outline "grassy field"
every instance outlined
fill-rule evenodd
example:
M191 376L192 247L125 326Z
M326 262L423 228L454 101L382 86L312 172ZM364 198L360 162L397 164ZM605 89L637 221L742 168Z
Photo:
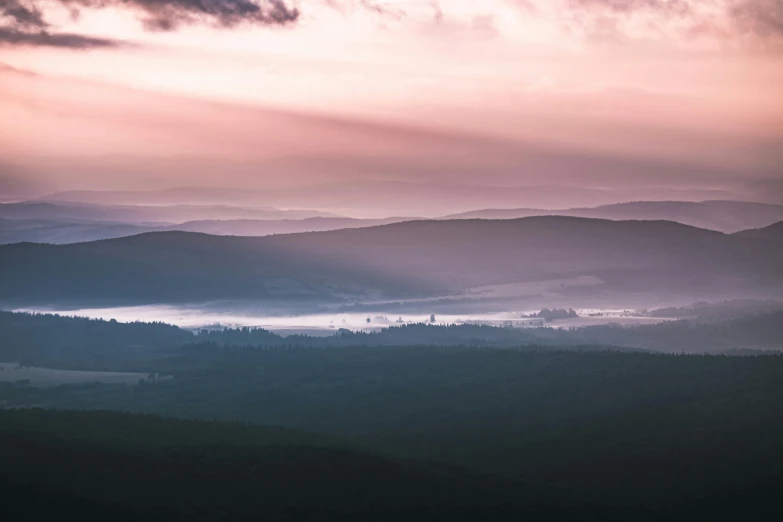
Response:
M61 370L26 366L22 367L17 363L0 363L0 382L7 382L18 383L22 381L31 386L41 387L48 386L55 386L63 384L78 384L98 382L108 384L135 384L141 379L149 378L147 374L135 373Z

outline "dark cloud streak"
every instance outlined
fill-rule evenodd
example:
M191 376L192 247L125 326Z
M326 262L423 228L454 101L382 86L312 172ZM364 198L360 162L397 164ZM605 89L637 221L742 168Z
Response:
M27 28L43 28L49 25L44 21L42 12L34 5L24 5L16 0L0 0L0 15L8 20L13 26Z
M121 41L102 38L91 37L82 35L67 33L50 33L46 31L30 32L26 32L4 27L0 27L0 45L47 47L53 47L84 50L84 49L101 48L111 48L125 46L129 45Z
M53 33L49 31L50 24L45 21L42 11L32 1L8 0L0 0L0 46L8 46L53 47L84 50L94 48L111 48L120 46L125 44L117 40L66 33Z
M730 12L738 28L745 33L754 34L763 37L774 37L783 38L783 0L736 0L730 8Z
M299 10L289 6L282 0L56 0L69 7L100 9L115 7L138 11L147 30L170 31L184 25L209 25L221 28L231 28L242 24L266 26L284 25L296 22L299 17Z
M173 31L184 25L205 25L220 28L230 28L244 24L259 26L275 26L295 23L299 17L298 9L288 6L284 0L53 0L70 10L75 18L81 9L104 9L112 7L134 11L140 16L144 28L149 31ZM129 45L118 40L67 33L52 32L50 24L46 20L37 0L0 0L0 45L13 46L43 46L75 49L108 48Z

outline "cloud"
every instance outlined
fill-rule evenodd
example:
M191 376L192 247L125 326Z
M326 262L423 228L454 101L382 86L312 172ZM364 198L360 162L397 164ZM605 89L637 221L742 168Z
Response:
M229 28L244 24L260 26L284 25L296 22L300 16L297 8L288 6L284 0L52 0L56 3L69 9L73 17L77 17L81 9L98 9L115 8L133 11L139 16L145 29L151 31L173 31L184 25L205 25L220 28ZM37 0L0 0L0 45L61 47L75 49L102 48L128 45L116 40L68 33L51 32L51 26L46 20L40 5L48 5Z
M694 0L567 0L566 7L570 14L568 18L576 24L576 30L589 36L636 38L640 36L640 25L647 30L643 37L650 37L650 29L666 37L674 36L673 25L679 30L683 24L690 25L696 20L698 10L694 8ZM645 24L639 24L639 20L644 20Z
M339 12L344 15L363 10L378 15L383 18L389 18L397 20L401 20L409 15L406 7L410 7L410 5L404 6L399 3L380 0L322 0L324 5Z
M35 5L24 5L15 0L0 0L0 16L7 19L8 23L17 27L30 28L42 28L48 26L43 19L42 13Z
M783 43L783 0L566 0L566 8L572 14L571 19L582 32L590 36L618 36L633 38L640 35L639 26L648 29L642 32L642 37L649 37L652 31L656 31L658 36L666 38L678 37L684 40L696 38L710 37L726 42L769 45L775 43Z
M765 38L772 37L783 38L783 0L737 0L731 3L729 11L738 29L744 32Z
M471 28L490 20L495 20L508 31L514 31L509 20L515 17L526 22L528 27L549 27L569 38L595 43L612 43L622 45L633 41L662 43L669 47L732 48L783 48L783 0L484 0L480 2L469 0L301 0L305 10L324 4L345 14L368 12L382 19L375 22L385 26L385 19L403 20L412 25L425 25L430 32L450 27L452 33L468 38Z
M15 46L57 47L61 48L78 49L103 48L117 47L124 44L116 40L68 33L49 32L50 24L45 21L43 13L36 4L22 0L0 0L0 45Z
M691 11L691 2L688 0L570 0L570 6L573 8L605 9L621 13L627 13L639 10L650 10L674 13L687 13Z
M87 8L98 9L113 7L135 11L140 15L145 28L149 30L169 31L174 30L183 25L208 25L221 28L230 28L242 24L266 26L271 25L283 25L296 22L299 17L299 10L286 4L284 0L56 0L73 9Z
M54 47L74 49L109 48L129 45L125 43L117 40L93 37L68 33L50 33L46 31L26 32L4 27L0 27L0 45L26 46L47 47Z

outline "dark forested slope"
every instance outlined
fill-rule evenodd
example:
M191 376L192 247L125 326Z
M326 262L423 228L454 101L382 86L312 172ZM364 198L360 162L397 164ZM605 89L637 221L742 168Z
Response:
M45 499L69 498L72 507L51 516L79 516L81 511L123 512L124 508L154 520L433 520L518 517L531 514L546 520L584 513L608 513L587 504L575 504L566 494L552 489L532 486L513 479L472 474L454 468L385 458L354 450L306 444L295 436L270 443L263 427L188 422L107 412L52 412L48 411L0 411L0 483L4 486L0 499L11 491L23 498L32 494ZM6 497L4 512L13 507L19 498ZM19 512L35 513L42 506L26 505Z
M61 408L107 408L292 426L333 436L387 455L466 466L480 471L509 473L529 484L549 484L586 502L681 513L683 506L699 504L699 516L727 501L738 502L744 517L760 506L742 497L757 495L781 480L783 427L779 413L783 357L717 357L603 353L582 354L440 347L321 349L257 349L205 346L183 350L181 357L165 362L178 369L172 380L128 386L65 386L53 389L34 389L24 386L0 387L0 399L7 404L39 404ZM474 496L466 495L462 473L324 447L323 441L303 439L298 431L265 433L266 428L243 428L238 435L219 425L170 427L158 420L120 416L91 420L88 413L42 421L43 428L36 427L37 419L8 422L15 410L0 413L0 431L16 426L0 445L4 474L68 490L83 497L106 491L112 501L127 502L135 489L143 506L155 505L168 499L198 503L206 510L212 502L241 505L249 482L262 485L249 502L266 502L260 492L269 492L276 499L298 498L302 505L354 507L364 499L383 499L390 490L396 506L421 506L421 493L428 503L451 506L455 497L465 509L482 500L487 489L502 498L509 491L504 481L487 484L468 478ZM522 499L541 499L547 490L527 487L515 493ZM210 476L230 489L211 496L203 483ZM253 429L258 429L262 448L252 448ZM61 443L44 440L54 435Z

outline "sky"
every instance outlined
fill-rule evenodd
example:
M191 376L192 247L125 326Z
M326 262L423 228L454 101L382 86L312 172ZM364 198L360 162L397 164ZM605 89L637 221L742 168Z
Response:
M428 185L466 196L475 187L559 187L617 191L617 198L669 198L674 190L685 199L707 198L712 190L750 198L743 187L754 181L783 179L783 0L0 0L0 190L9 195L35 195L64 190L152 190L181 186L274 189L329 185L393 191L396 185ZM581 201L549 194L538 206L570 206Z

